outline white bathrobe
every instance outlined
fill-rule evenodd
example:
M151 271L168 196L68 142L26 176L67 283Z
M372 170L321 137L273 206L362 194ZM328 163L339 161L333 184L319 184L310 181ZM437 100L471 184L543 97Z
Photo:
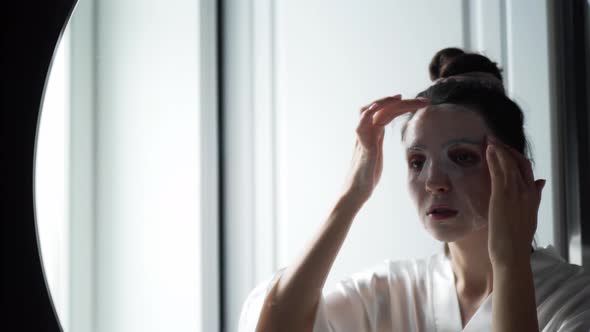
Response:
M336 287L325 289L318 308L314 325L314 332L388 332L392 331L407 332L429 331L446 332L481 332L492 331L491 321L492 309L492 292L462 330L460 310L450 261L442 252L425 259L397 261L387 261L371 269L354 275L337 283ZM534 279L539 327L542 332L556 331L561 332L590 332L590 274L577 265L568 264L557 253L552 246L540 248L531 254L531 265ZM239 332L254 332L265 296L284 269L281 269L272 277L258 285L249 295L243 306L239 324Z

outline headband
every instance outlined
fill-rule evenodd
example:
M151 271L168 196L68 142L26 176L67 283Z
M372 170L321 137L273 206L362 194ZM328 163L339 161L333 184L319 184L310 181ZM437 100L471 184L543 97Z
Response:
M434 81L434 85L446 82L477 81L500 91L504 93L504 86L502 81L492 74L487 72L469 72L442 78L439 78Z

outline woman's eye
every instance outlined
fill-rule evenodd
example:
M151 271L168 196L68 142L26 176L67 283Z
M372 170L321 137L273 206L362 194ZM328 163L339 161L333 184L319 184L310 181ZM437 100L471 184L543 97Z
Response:
M409 161L409 164L410 168L415 169L413 170L418 170L422 168L424 161L422 160L417 159L413 159Z
M454 156L454 160L460 163L465 164L473 164L477 162L479 158L470 153L459 153L455 155Z

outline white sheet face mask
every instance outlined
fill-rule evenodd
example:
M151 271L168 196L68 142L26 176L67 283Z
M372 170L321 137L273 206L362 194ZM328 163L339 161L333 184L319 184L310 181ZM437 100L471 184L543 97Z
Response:
M437 173L437 176L445 176L452 184L456 184L466 180L466 173L473 170L463 167L450 158L451 154L449 150L453 149L452 145L441 150L439 155L436 156L436 165L432 158L427 158L422 166L422 170L418 177L419 182L426 184L429 179L429 174ZM454 187L453 194L455 200L462 202L460 214L471 216L470 221L470 227L471 231L476 231L481 229L487 225L487 216L482 215L482 211L487 210L484 206L479 206L478 201L473 199L471 193L463 190L457 190ZM485 167L485 165L481 165L473 167ZM480 160L480 162L486 163L485 160ZM436 166L436 170L430 169Z
M409 169L409 189L417 206L425 228L438 240L448 242L454 241L471 232L477 231L487 226L487 215L490 191L489 172L486 165L484 143L485 135L490 131L477 113L455 105L430 106L441 110L419 110L407 126L404 142L408 147L420 145L409 152L411 158L414 154L421 162L420 169ZM435 220L426 213L433 204L447 204L459 212L455 217L442 220ZM448 186L446 191L436 186ZM438 188L441 192L437 193Z

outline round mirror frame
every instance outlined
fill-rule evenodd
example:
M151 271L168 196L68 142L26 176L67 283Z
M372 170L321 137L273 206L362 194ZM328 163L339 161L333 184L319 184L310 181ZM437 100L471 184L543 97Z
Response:
M2 199L0 241L2 248L0 294L1 311L0 331L62 331L47 285L40 254L35 218L34 191L34 175L35 147L39 116L48 75L54 54L63 31L78 0L45 0L36 2L20 1L10 1L2 6L3 17L0 21L2 35L2 59L1 64L2 82L0 102L0 131L1 135L0 160Z

